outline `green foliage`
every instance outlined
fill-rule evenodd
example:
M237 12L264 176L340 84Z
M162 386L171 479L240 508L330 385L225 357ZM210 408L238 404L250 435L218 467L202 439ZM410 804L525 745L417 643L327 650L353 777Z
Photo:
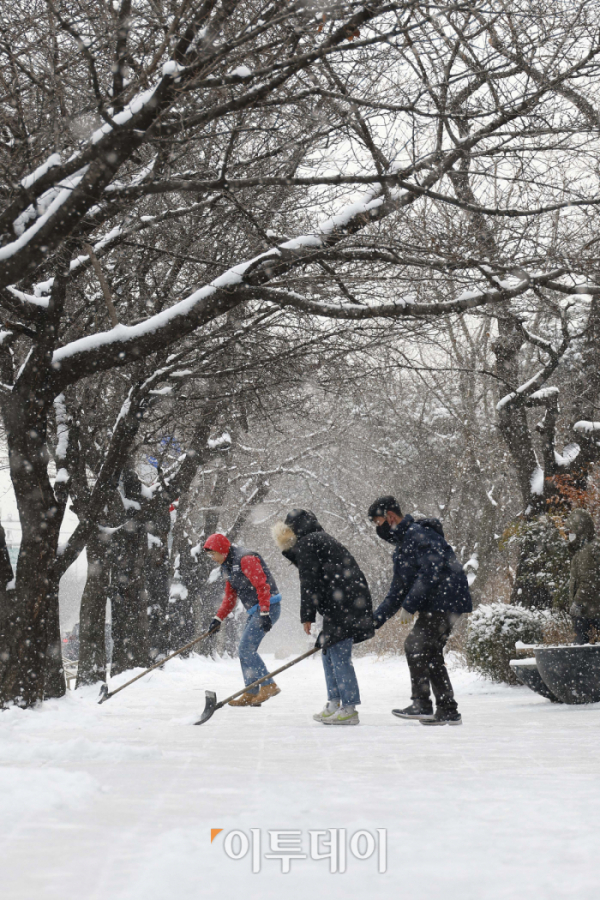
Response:
M534 643L542 643L544 626L549 623L551 616L550 612L530 609L515 605L509 605L498 602L492 604L479 606L470 617L465 648L466 660L469 667L494 681L516 684L516 679L509 665L509 661L515 657L515 642Z
M542 609L565 609L568 603L568 593L570 562L568 544L550 516L542 515L532 519L517 521L506 530L499 544L501 550L517 546L519 557L515 583L513 591L513 600L526 607Z

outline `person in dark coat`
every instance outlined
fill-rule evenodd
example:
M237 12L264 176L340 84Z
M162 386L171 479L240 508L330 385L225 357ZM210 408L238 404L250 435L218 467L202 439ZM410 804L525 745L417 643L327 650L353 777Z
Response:
M323 627L317 641L323 650L323 660L328 696L328 701L323 711L314 716L315 720L328 724L360 724L355 707L360 704L360 694L351 656L353 644L366 640L374 635L371 598L366 578L350 552L334 538L325 532L313 513L303 510L292 510L285 520L274 525L273 532L277 544L284 556L298 568L301 592L300 618L308 635L318 612L323 616Z
M386 597L374 614L375 627L379 628L399 611L400 624L410 624L418 612L418 618L404 645L411 676L412 704L405 709L393 710L393 714L404 719L415 719L429 725L461 724L462 719L459 713L443 656L443 650L453 628L461 615L472 611L472 602L467 579L462 566L444 537L441 523L436 519L423 519L418 522L410 515L403 515L397 500L392 496L384 496L375 501L368 510L369 518L376 524L379 537L395 546L392 583ZM432 688L437 708L434 716L430 692Z

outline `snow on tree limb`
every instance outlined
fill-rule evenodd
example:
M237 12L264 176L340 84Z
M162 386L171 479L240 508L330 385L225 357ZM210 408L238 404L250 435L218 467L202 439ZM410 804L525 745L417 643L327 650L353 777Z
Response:
M556 465L562 468L565 468L571 465L579 455L581 451L580 445L576 443L570 443L563 448L562 454L555 450L554 451L554 457Z
M580 433L587 434L598 432L600 431L600 422L594 421L590 421L580 420L573 425L573 430Z
M544 491L544 471L538 464L531 476L530 485L531 483L531 493L537 495L543 495Z
M70 420L67 412L65 398L64 394L60 394L54 400L56 422L57 444L55 454L58 462L62 463L66 462L69 443L69 428Z
M571 336L563 322L563 339L558 349L554 349L551 345L545 346L549 342L543 342L542 347L550 357L549 362L524 383L500 399L496 405L497 411L502 411L513 405L524 403L529 406L552 405L556 407L559 390L556 386L543 387L545 383L558 367L562 358L569 347L571 342ZM547 276L543 281L546 286L551 276ZM534 283L538 279L531 279Z
M222 28L240 3L233 3L216 12L213 22L203 30L203 35L196 45L186 67L186 81L180 84L183 75L169 67L153 85L137 91L113 118L103 115L106 123L94 132L82 151L76 152L65 166L48 164L48 160L31 175L18 196L0 218L0 230L10 228L37 196L32 190L46 188L49 174L54 171L57 185L76 179L69 202L62 192L60 202L40 216L34 213L35 221L20 239L0 248L0 287L18 281L50 251L55 249L83 216L96 204L122 164L152 136L152 127L178 99L183 91L197 90L199 84L195 79L198 72L231 49L226 40L221 46L216 39ZM348 39L361 25L397 9L399 5L394 3L378 3L371 6L358 6L357 11L307 53L294 52L291 57L272 62L267 69L274 75L243 94L206 108L203 113L184 121L183 127L189 129L214 120L228 113L249 108L281 87L294 76L340 47L345 51L348 47ZM363 42L365 46L385 40L385 35L377 34ZM190 47L187 37L183 36L178 44ZM166 123L160 121L161 134L167 132ZM25 250L30 251L19 261L18 253ZM202 17L207 13L202 7L198 13ZM61 215L58 206L66 207ZM182 126L178 116L178 129Z
M30 227L23 230L17 239L0 247L0 262L7 260L15 256L27 246L68 200L83 179L87 171L87 167L84 167L81 172L66 179L58 184L58 190L48 192L55 194L51 202L39 216L34 214L35 221Z

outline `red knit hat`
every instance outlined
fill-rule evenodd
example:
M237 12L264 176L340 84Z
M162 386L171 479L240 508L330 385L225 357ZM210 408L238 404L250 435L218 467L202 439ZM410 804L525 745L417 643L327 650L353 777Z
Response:
M228 555L231 547L231 543L225 535L218 533L214 533L208 537L203 547L204 551L215 551L225 556Z

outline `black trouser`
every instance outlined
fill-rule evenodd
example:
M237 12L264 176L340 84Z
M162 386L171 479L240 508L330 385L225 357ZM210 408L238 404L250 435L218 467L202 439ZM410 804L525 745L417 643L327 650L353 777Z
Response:
M590 638L594 636L594 632L600 637L600 617L588 618L586 617L572 616L572 619L575 632L575 644L586 644L590 642Z
M410 672L413 702L427 709L431 708L430 685L436 700L437 708L445 711L454 712L457 708L452 687L443 656L443 650L453 628L459 618L459 614L439 612L420 612L411 632L405 640L405 650Z

